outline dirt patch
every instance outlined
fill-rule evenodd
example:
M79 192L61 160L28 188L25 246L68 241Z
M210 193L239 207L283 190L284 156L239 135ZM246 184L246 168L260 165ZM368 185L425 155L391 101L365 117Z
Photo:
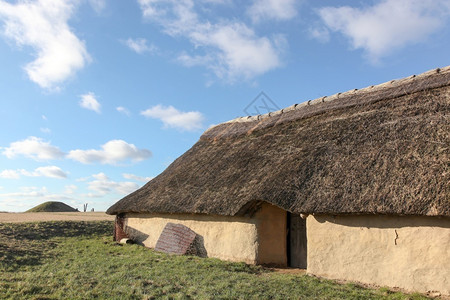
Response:
M272 271L277 273L288 274L295 274L302 275L306 274L306 269L292 268L268 268Z
M106 220L113 221L115 216L108 215L103 212L43 212L33 212L31 213L0 213L0 222L7 223L33 222L46 221L99 221Z

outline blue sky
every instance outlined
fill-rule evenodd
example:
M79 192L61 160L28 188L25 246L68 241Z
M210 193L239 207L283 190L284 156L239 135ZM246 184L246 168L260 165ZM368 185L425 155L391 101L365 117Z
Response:
M271 0L238 1L234 0L138 0L134 1L70 0L0 1L0 211L23 211L45 201L62 201L81 210L85 202L97 211L102 211L164 170L169 164L193 145L208 127L247 114L243 111L262 91L280 108L320 97L416 74L449 64L450 34L450 0L319 1Z

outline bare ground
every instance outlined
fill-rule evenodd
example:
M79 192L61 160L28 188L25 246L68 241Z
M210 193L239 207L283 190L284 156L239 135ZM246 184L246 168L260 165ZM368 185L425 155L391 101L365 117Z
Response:
M94 221L109 220L113 221L115 217L102 212L39 212L34 212L30 213L0 213L0 223L12 223L27 222L50 221Z

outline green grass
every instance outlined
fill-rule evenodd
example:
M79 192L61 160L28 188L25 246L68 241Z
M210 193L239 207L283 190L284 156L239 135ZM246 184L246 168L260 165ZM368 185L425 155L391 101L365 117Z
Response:
M409 295L393 292L388 289L366 289L354 284L340 284L303 275L279 274L258 266L226 262L215 259L205 259L189 256L171 256L136 245L118 245L111 240L113 222L55 222L0 224L0 299L167 299L426 299L420 295Z

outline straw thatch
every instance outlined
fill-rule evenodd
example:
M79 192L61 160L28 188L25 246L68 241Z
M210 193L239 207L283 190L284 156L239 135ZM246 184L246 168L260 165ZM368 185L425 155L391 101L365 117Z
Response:
M205 132L194 146L170 165L165 171L135 192L125 197L108 209L107 213L114 214L125 212L196 213L224 215L242 215L253 211L260 201L266 201L294 213L337 214L378 214L450 216L450 161L449 156L450 134L450 66L404 79L360 90L347 92L297 105L269 115L237 119L214 127Z

